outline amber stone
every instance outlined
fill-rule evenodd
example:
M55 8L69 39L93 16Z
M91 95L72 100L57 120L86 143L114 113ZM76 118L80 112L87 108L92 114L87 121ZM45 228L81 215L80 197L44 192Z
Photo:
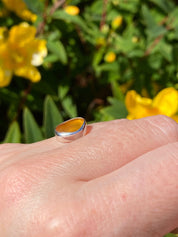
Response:
M82 118L76 118L72 119L62 123L56 127L56 131L60 133L71 133L77 131L81 128L84 123L84 119Z

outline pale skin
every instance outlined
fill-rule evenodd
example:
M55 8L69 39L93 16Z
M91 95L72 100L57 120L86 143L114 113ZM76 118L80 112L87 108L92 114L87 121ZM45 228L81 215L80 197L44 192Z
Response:
M85 136L68 144L63 144L56 141L55 137L44 141L32 144L6 144L0 145L0 236L5 237L123 237L161 237L178 226L178 124L166 116L155 116L134 121L118 120L89 125Z

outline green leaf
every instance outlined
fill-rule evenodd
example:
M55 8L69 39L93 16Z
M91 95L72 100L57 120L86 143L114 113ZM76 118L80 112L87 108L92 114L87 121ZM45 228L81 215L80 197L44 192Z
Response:
M43 5L42 1L38 0L23 0L26 4L28 8L28 9L37 14L42 13L44 9L44 3Z
M175 11L173 11L169 14L169 18L172 22L171 21L171 26L174 28L178 28L178 16L177 18L178 12L178 7L177 7L173 10Z
M93 59L93 67L94 67L98 66L101 61L103 58L103 56L105 52L105 47L101 47L100 49L95 52Z
M25 142L27 143L31 143L36 142L44 139L43 138L43 137L40 129L36 121L35 120L33 115L28 108L25 108L23 112L23 120L24 132Z
M17 94L13 91L7 88L1 88L0 93L1 91L0 95L0 99L4 99L3 100L8 103L12 103L12 101L15 102L17 102L19 99Z
M118 81L112 81L111 84L112 92L114 96L114 98L115 98L121 101L124 101L124 96L122 92L118 83L116 82Z
M59 59L61 63L66 64L67 64L67 55L64 47L62 43L60 42L62 41L57 40L59 41L49 41L47 42L47 46L50 52L52 52L58 59L58 61Z
M128 11L132 13L136 13L138 10L139 4L139 0L132 0L130 1L118 1L119 7L120 8L124 11Z
M51 55L47 55L44 59L44 63L53 63L58 61L59 60L58 56L57 56L54 54L49 54Z
M160 70L158 69L162 67L161 66L163 59L161 54L157 52L158 53L150 54L150 56L148 58L148 64L151 68L155 70Z
M85 22L83 20L80 16L77 15L73 16L66 13L66 12L62 10L58 10L54 12L52 16L52 18L65 21L69 23L73 23L79 26L85 30L86 26Z
M156 25L150 29L147 29L148 36L150 39L154 39L161 35L163 35L167 33L167 29L165 27Z
M20 143L21 139L21 134L19 126L17 121L15 121L9 126L11 127L9 127L4 140L4 143Z
M63 122L63 119L59 111L52 98L48 95L49 96L46 96L44 104L44 127L45 137L48 138L54 136L54 130L57 125L62 122Z
M125 104L124 102L114 98L110 97L109 96L108 101L109 101L111 105L104 108L99 111L101 112L103 116L103 120L108 120L115 119L126 118L126 117L128 113L126 109Z
M69 97L64 98L61 103L62 103L62 105L67 114L72 118L77 116L77 109L75 105L73 103L71 97L67 96Z
M109 63L104 63L98 66L97 67L98 70L103 71L117 72L119 67L118 62L116 61Z
M165 59L170 62L173 60L172 47L171 45L166 43L167 42L161 41L159 45L160 50L159 48L161 54L162 54Z
M120 36L118 36L116 40L117 46L120 51L127 54L131 52L135 46L131 41L131 37L129 40L127 37L127 39Z
M58 96L60 99L61 100L65 99L64 98L67 94L69 90L69 86L65 85L60 85L58 88Z
M149 9L146 5L143 5L142 8L142 13L145 23L147 27L146 32L148 36L151 40L156 38L157 37L161 35L164 35L167 31L168 30L164 27L160 25L157 25L156 21L155 21L154 17L151 13Z
M166 235L163 237L177 237L178 235L176 234L175 234L170 233Z
M172 11L173 9L174 11L175 6L173 2L165 0L150 0L157 5L159 7L166 13L168 13Z
M142 8L142 13L145 23L146 24L148 28L152 28L156 23L151 13L150 12L149 8L145 5L143 3Z

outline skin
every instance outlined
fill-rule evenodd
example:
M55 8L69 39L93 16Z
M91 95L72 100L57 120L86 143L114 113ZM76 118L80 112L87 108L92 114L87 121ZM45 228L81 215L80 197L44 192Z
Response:
M160 237L178 227L178 124L166 116L155 116L147 118L132 121L124 120L118 120L93 124L87 126L87 134L83 137L70 143L64 144L58 142L53 138L32 144L0 144L0 236L7 237L112 237Z

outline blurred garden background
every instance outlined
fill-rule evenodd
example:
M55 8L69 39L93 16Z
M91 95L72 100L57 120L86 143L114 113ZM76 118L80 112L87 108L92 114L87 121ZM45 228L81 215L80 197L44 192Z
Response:
M63 0L0 0L0 135L0 142L13 142L30 143L54 136L54 129L56 125L67 119L79 116L85 117L88 123L122 118L135 119L158 114L164 114L178 122L178 7L177 0ZM175 234L168 234L169 237Z
M15 142L30 143L54 136L54 127L64 120L78 116L86 118L87 122L102 121L121 118L135 119L156 114L164 114L178 121L178 6L174 0L67 0L0 0L0 112L1 116L0 123L0 142Z

